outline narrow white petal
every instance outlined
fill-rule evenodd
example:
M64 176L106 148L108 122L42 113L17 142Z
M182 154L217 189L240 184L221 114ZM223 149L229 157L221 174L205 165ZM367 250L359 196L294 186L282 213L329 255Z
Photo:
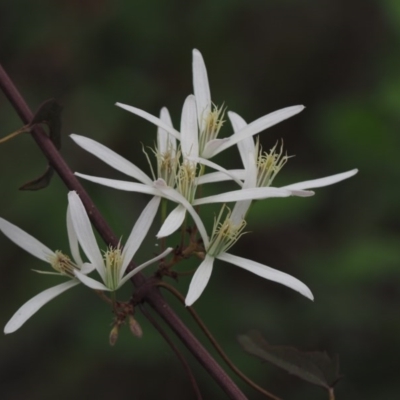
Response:
M83 250L90 261L95 267L104 281L105 273L105 268L101 254L95 237L92 228L89 218L83 205L78 195L75 191L70 191L68 194L70 213L73 225L80 244Z
M211 203L232 202L240 201L245 200L252 200L269 198L278 197L287 197L292 195L292 192L290 190L278 188L270 187L264 187L260 188L253 188L237 190L198 199L193 202L193 205L199 205Z
M341 181L349 178L355 175L358 171L358 169L354 169L349 171L326 177L313 180L306 181L284 186L285 189L296 190L310 189L327 186Z
M161 259L166 257L173 249L173 248L169 247L171 248L167 248L164 252L150 260L140 265L123 277L120 282L118 286L118 288L120 287L128 281L131 277L135 275L146 267Z
M157 144L158 150L162 155L166 152L171 149L175 154L176 146L176 141L175 137L171 135L162 128L158 127L157 134ZM169 113L167 107L162 107L160 114L160 120L169 126L173 127L172 121Z
M131 177L132 177L145 184L151 184L152 179L149 177L135 165L123 157L118 154L107 147L96 141L86 137L74 134L69 135L78 145L104 162L119 171Z
M223 146L224 144L229 143L229 138L224 138L220 139L214 139L209 141L205 144L203 152L200 155L203 157L208 159L213 157L213 156L219 152L219 148Z
M0 217L0 231L12 241L17 245L29 253L38 258L48 263L48 256L54 255L53 251L33 237L21 229Z
M165 220L162 226L156 236L158 238L167 237L173 233L181 227L185 218L186 212L185 207L180 203L168 216Z
M204 128L204 120L208 115L211 109L211 97L206 67L202 55L197 49L193 49L193 78L194 94L196 98L197 108L198 121L201 132Z
M162 197L154 196L150 201L142 212L135 224L127 240L122 253L123 259L123 263L120 270L120 274L119 279L123 276L128 265L131 261L137 250L139 248L148 232L156 214Z
M272 126L297 114L303 110L304 106L299 105L285 108L271 113L264 116L252 122L228 138L226 142L221 144L219 147L213 150L207 148L207 155L206 159L211 157L208 155L214 156L224 150L244 139L252 136Z
M204 225L199 216L192 206L180 193L173 189L167 186L165 182L160 179L154 182L155 187L163 193L164 197L181 204L185 207L192 217L202 238L205 247L208 248L209 240Z
M228 263L230 263L247 270L255 274L264 278L284 285L300 293L309 299L313 300L314 298L309 288L303 283L297 279L292 276L278 270L271 268L259 263L243 258L226 253L221 253L217 258Z
M4 329L4 333L7 334L11 333L17 330L32 316L43 306L54 298L70 288L77 285L79 282L76 280L71 280L48 289L42 292L35 296L27 302L21 307L18 310L9 321L6 325Z
M249 152L247 155L246 169L246 173L244 182L243 187L244 189L257 187L257 180L258 170L256 162L255 155L253 152Z
M160 119L146 112L135 107L120 103L116 103L117 106L137 115L162 128L173 136L177 139L180 140L180 133L172 127Z
M231 175L233 175L237 178L235 179L244 180L246 171L243 169L239 169L235 170L226 170L230 173L228 175L224 172L216 172L208 173L197 178L196 182L197 184L198 185L223 181L232 180Z
M181 123L181 142L182 154L184 158L191 156L197 157L199 153L198 136L198 132L196 110L196 103L194 95L189 95L186 99L182 110Z
M215 163L204 158L198 157L189 157L188 159L189 161L193 161L197 163L200 163L204 165L209 167L226 174L232 180L233 180L242 188L243 184L240 179L237 178L235 174L233 174L228 170L227 170Z
M86 286L90 288L96 290L105 291L109 291L111 290L104 285L104 284L97 281L78 271L75 271L76 278L82 283Z
M237 143L239 152L244 166L247 170L248 154L250 153L255 154L255 145L253 135L242 140ZM234 130L234 132L238 132L247 126L246 121L242 117L235 113L229 110L228 115Z
M80 273L87 275L95 269L94 265L93 265L89 263L83 263L82 267L81 265Z
M215 258L207 254L205 258L197 269L191 280L188 292L185 301L186 306L191 306L200 296L203 292L210 278L212 272L214 260Z
M248 211L251 205L252 201L253 200L243 200L245 201L240 201L236 202L231 214L230 219L234 225L238 226L245 218Z
M67 211L66 220L68 237L71 254L73 258L73 259L78 266L81 266L83 263L79 250L78 238L74 229L74 228L71 217L70 208L68 204Z
M154 195L161 195L152 185L146 185L139 183L123 181L105 178L97 177L92 176L79 173L76 172L75 175L89 181L97 183L116 189L127 191L137 192L142 193Z

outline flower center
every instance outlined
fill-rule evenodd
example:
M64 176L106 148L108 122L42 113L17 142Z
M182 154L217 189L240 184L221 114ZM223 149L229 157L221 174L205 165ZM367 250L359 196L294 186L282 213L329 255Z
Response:
M290 157L291 156L283 155L283 142L278 153L276 150L278 143L278 141L275 145L269 152L263 152L262 148L259 144L259 142L257 139L256 148L258 154L257 161L257 187L267 187L271 185L274 179Z
M75 278L74 270L80 270L80 267L73 262L72 261L69 257L61 252L62 251L57 250L54 255L53 255L49 257L49 261L54 270L55 270L61 274L72 278Z
M104 254L104 258L106 270L106 274L105 283L108 288L112 291L117 290L121 277L120 278L120 273L123 261L120 244L115 248L110 247Z
M194 200L197 187L196 180L196 173L197 167L196 163L186 160L181 164L179 166L178 173L176 177L176 185L178 192L187 199L189 203L192 203Z
M217 138L219 132L225 121L224 118L226 109L223 105L219 108L213 104L212 109L208 114L204 116L204 127L200 133L199 140L200 153L201 155L205 147L208 142Z
M231 211L224 205L221 209L220 213L218 217L214 219L213 231L207 253L213 256L217 256L223 252L225 252L229 250L244 233L243 230L246 226L246 222L243 218L239 223L234 224L230 218L231 214ZM228 210L224 222L220 222L225 209L225 206Z

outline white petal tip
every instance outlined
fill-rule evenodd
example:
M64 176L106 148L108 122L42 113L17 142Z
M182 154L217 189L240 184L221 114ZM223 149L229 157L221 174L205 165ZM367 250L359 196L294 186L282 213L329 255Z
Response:
M292 196L303 197L310 197L314 195L315 195L315 193L314 191L304 190L291 190L291 192Z

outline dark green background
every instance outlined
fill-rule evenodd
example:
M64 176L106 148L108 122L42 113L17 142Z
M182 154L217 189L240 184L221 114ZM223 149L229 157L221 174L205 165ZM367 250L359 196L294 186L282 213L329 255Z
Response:
M213 101L239 113L248 121L283 107L302 103L307 107L301 114L261 134L261 141L266 150L282 137L292 158L276 180L277 185L316 178L359 167L358 176L331 187L318 189L312 198L273 199L255 204L246 228L253 233L244 236L231 252L291 273L309 285L315 296L314 303L285 288L218 261L211 282L195 307L235 363L257 382L286 399L327 399L322 389L315 388L241 352L235 336L251 329L259 329L272 344L291 344L305 350L323 350L340 355L341 371L346 378L337 385L337 399L394 399L399 396L400 306L399 162L400 58L400 3L396 0L294 0L116 1L106 0L30 1L1 1L0 6L0 60L33 109L51 96L63 103L63 155L73 170L101 176L123 177L73 144L67 135L74 132L99 140L149 172L140 142L153 145L156 127L112 105L119 100L157 115L162 105L169 108L177 127L184 98L191 92L191 49L198 48L203 54L208 69ZM193 399L186 375L168 346L139 313L138 317L145 335L138 341L124 328L114 349L108 346L111 317L110 309L81 285L51 302L18 331L0 339L0 397L4 399ZM17 187L41 174L46 162L33 141L26 135L0 146L1 195L0 215L29 232L51 248L67 250L65 222L66 189L56 176L48 189L37 192L20 192ZM30 272L44 265L0 235L0 323L3 327L17 308L36 293L61 281ZM85 186L117 234L126 238L132 225L149 198L87 183ZM0 136L4 136L22 125L4 96L0 96ZM225 396L188 354L205 399L221 399ZM229 167L238 166L238 154L234 149L215 159ZM136 260L144 260L154 249L153 231ZM171 298L171 303L203 340L184 309ZM250 399L260 398L253 390L239 383ZM189 278L181 278L179 287L185 294ZM210 223L214 210L206 208ZM221 134L230 135L229 123ZM129 287L121 291L128 297Z

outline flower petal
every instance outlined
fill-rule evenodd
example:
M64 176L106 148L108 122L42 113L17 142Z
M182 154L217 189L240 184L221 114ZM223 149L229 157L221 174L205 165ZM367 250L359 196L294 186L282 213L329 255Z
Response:
M242 140L248 137L250 137L276 124L297 114L303 110L305 106L299 105L297 106L288 107L268 114L252 122L228 138L226 142L222 143L216 148L214 143L212 148L211 146L213 141L211 141L206 145L203 153L203 157L208 158L212 157Z
M79 272L86 275L93 271L95 269L94 265L93 265L89 263L83 263Z
M288 197L292 195L292 193L290 190L272 187L263 187L261 188L253 188L237 190L224 193L207 197L196 199L193 203L193 205L199 205L211 203L232 202L236 201L261 199L277 197Z
M121 267L120 271L119 280L123 276L128 265L131 261L137 250L139 248L148 232L156 214L162 197L154 196L150 201L142 212L135 224L127 240L122 253L123 259L123 263Z
M159 179L154 182L154 186L163 193L163 197L167 197L166 198L181 204L185 207L192 217L202 238L205 247L208 247L209 241L204 225L199 216L190 203L179 193L175 190L167 186L163 180Z
M224 172L216 172L208 173L197 178L196 181L196 185L200 185L204 184L230 180L232 179L230 175L235 175L236 179L243 180L245 179L246 171L243 169L238 169L236 170L226 170L230 173L228 175Z
M77 144L85 150L97 157L104 162L119 171L131 177L132 177L145 184L152 184L152 179L148 176L135 165L123 157L118 154L107 147L96 141L86 137L74 134L69 135L75 142Z
M135 107L120 103L117 102L116 105L117 106L137 115L162 128L173 136L177 139L180 140L181 136L179 132L160 119L146 112Z
M182 110L181 123L181 144L182 154L184 159L190 156L198 157L199 153L198 136L198 132L196 110L196 103L194 95L189 95L186 99Z
M255 274L264 278L284 285L300 293L311 300L315 299L314 298L309 288L303 283L297 279L290 275L275 269L266 266L257 262L236 256L226 253L222 253L215 258L217 258L228 263L230 263L247 270Z
M141 183L130 182L92 176L79 173L76 172L75 175L89 181L97 183L116 189L127 191L137 192L159 196L162 194L158 191L151 185L145 185Z
M103 283L97 281L78 271L75 271L75 275L78 280L83 284L88 287L95 290L106 291L110 291L110 289L106 287Z
M301 190L306 189L310 189L327 186L341 181L349 178L355 175L358 171L358 169L354 169L349 171L322 178L296 183L282 187L286 189L295 190L299 189Z
M78 238L74 229L71 217L70 208L68 204L67 211L66 221L68 237L71 254L75 262L78 266L82 266L83 263L79 250Z
M234 180L241 188L244 184L237 178L235 174L233 174L228 170L227 170L215 163L204 158L198 157L188 157L189 160L198 163L200 163L216 170L224 173L232 180Z
M8 322L4 329L4 333L7 334L14 332L18 329L33 315L43 306L54 298L70 288L80 283L76 280L71 280L45 290L32 298L21 307L18 310Z
M193 49L193 78L194 94L196 98L197 110L198 122L201 132L204 128L205 120L211 110L211 97L206 67L202 55L197 49Z
M165 258L165 256L169 254L173 249L173 248L169 247L171 248L167 248L164 252L148 261L140 265L123 277L120 282L118 286L118 288L120 287L128 281L131 277L135 275L146 267L161 259Z
M185 207L180 203L172 212L170 212L156 236L157 238L161 238L166 237L170 235L180 228L184 220L186 215L186 211Z
M203 292L210 278L212 271L215 258L207 254L193 276L189 286L189 289L185 301L186 306L191 306L200 296Z
M174 155L176 150L176 140L174 136L170 134L160 127L158 127L157 134L157 148L160 153L163 154L171 150L173 151ZM167 107L162 107L160 114L160 120L167 124L169 126L173 127L172 121L169 113Z
M255 154L255 145L253 135L242 140L237 143L239 152L244 166L247 170L248 154L250 153ZM234 130L234 132L238 132L247 126L246 121L242 117L235 113L229 110L228 115Z
M54 255L54 252L35 238L27 233L21 229L2 218L0 218L0 231L12 241L17 245L29 253L45 262L49 262L49 256Z
M105 275L105 268L101 254L95 237L92 228L88 215L78 195L75 191L70 191L68 194L70 213L73 225L81 247L90 261L94 266L104 281Z

